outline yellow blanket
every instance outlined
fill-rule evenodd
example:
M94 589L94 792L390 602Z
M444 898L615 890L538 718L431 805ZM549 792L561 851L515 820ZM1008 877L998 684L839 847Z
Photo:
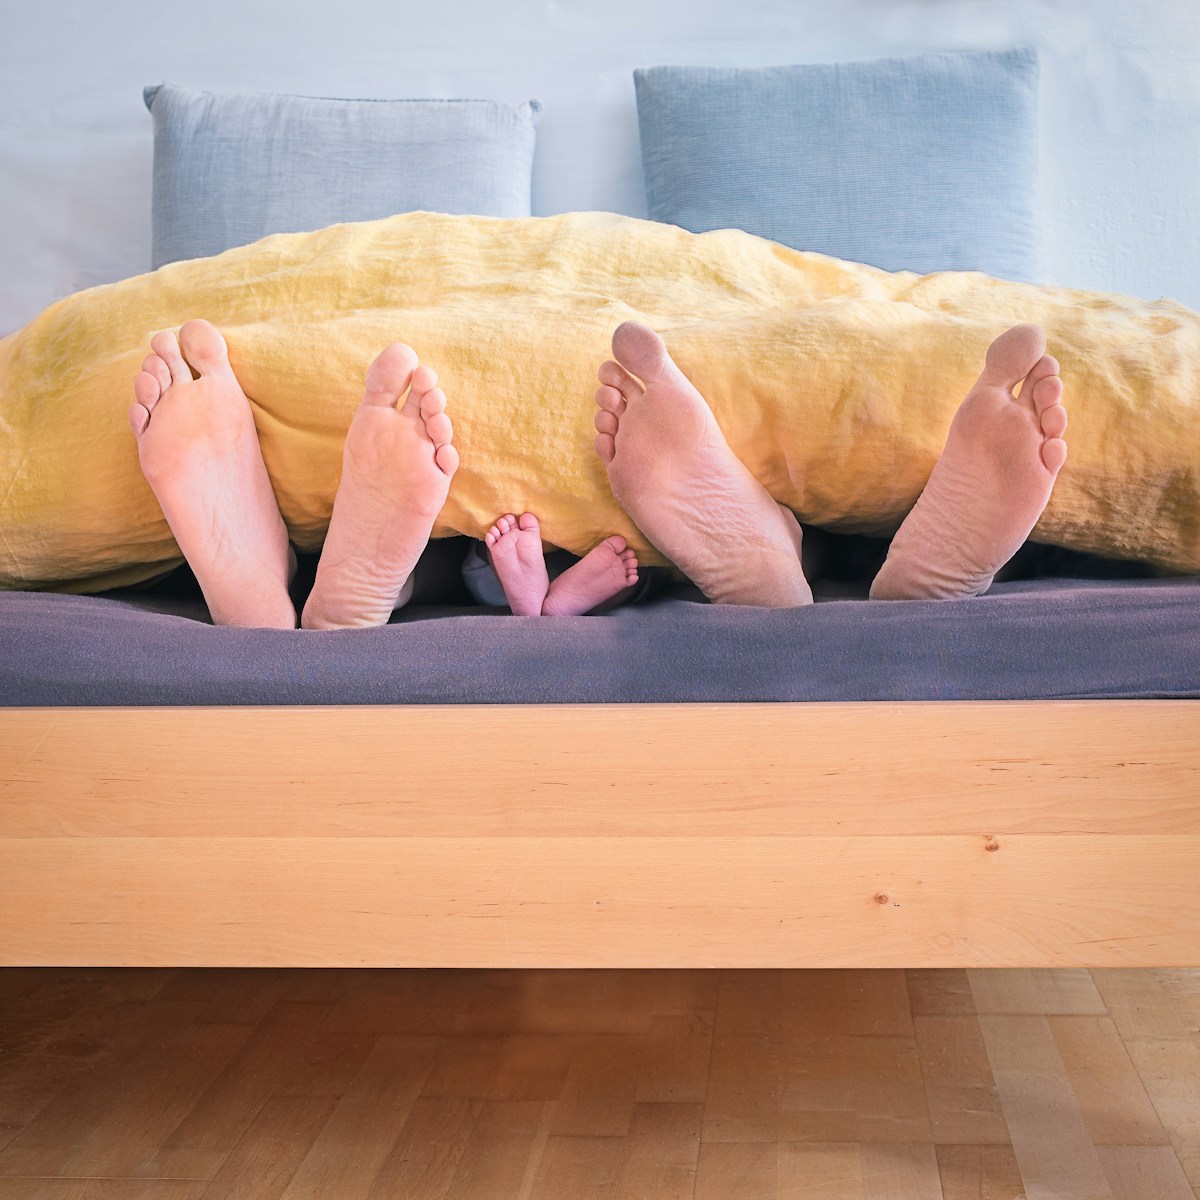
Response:
M604 213L512 220L417 214L285 236L68 297L0 344L0 587L90 590L147 580L181 559L140 467L126 415L132 384L153 332L204 316L224 331L235 371L251 400L267 467L293 541L303 550L321 544L338 481L341 445L372 357L389 341L407 341L443 378L462 462L434 534L476 536L506 510L538 512L548 542L582 553L613 531L625 535L647 562L659 561L611 497L603 467L592 451L595 375L616 325L633 317L662 332L675 359L708 399L729 442L771 494L808 522L847 531L889 533L915 501L941 449L953 411L978 374L989 341L1014 322L1038 321L1061 364L1070 419L1069 460L1033 537L1072 548L1145 560L1174 571L1200 571L1200 316L1176 304L995 281L976 273L896 274L785 248L734 230L695 235L667 226Z

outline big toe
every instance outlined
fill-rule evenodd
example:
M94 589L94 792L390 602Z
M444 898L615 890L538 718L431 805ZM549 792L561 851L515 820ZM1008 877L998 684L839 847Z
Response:
M992 342L986 354L986 366L980 381L986 384L1010 389L1026 378L1045 353L1046 339L1041 327L1032 323L1023 323L1010 328Z
M674 367L662 338L646 326L634 321L627 321L618 327L611 338L614 357L625 370L646 382L654 380ZM602 377L604 383L610 382Z
M218 373L228 369L229 365L227 345L223 336L215 326L202 318L187 321L181 328L178 337L180 349L186 362L201 375Z
M395 343L385 348L375 359L368 370L364 393L364 403L372 404L393 405L408 389L418 365L417 355L412 348L402 343Z

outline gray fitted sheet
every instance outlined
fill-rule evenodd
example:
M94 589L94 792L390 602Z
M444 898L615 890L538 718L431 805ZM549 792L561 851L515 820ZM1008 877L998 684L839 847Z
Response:
M380 629L327 633L213 628L197 595L131 591L90 597L43 593L0 593L0 705L164 705L397 704L911 700L1063 698L1200 698L1200 579L1044 579L998 584L984 597L954 602L867 602L864 586L837 584L817 588L818 603L805 609L776 610L711 606L685 590L604 615L560 619L512 617L500 611L457 604L415 605Z

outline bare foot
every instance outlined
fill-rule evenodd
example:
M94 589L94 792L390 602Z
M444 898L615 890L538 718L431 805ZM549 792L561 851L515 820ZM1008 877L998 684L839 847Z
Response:
M800 563L801 529L792 513L775 502L729 448L705 400L672 361L661 338L646 326L626 321L613 335L614 358L599 368L595 449L606 466L613 495L650 541L694 582L712 602L777 607L804 605L813 600Z
M956 412L942 454L918 500L893 539L888 556L871 587L871 599L953 599L981 594L1029 535L1048 502L1059 470L1065 463L1067 415L1061 401L1062 387L1057 360L1045 354L1045 335L1037 325L1021 324L1008 330L994 341L987 352L985 369Z
M199 581L214 624L250 627L295 628L295 612L286 588L296 563L262 457L251 408L231 368L223 335L207 321L193 319L182 326L178 336L168 330L155 335L134 386L135 403L129 409L130 423L136 438L141 466L181 550Z
M488 549L492 565L501 583L512 614L520 616L539 616L550 586L538 520L534 514L526 512L518 519L512 514L501 515L485 535L484 541Z
M452 425L445 411L446 399L431 368L418 365L413 349L398 342L384 349L368 369L363 399L351 423L344 446L342 473L313 588L303 612L302 627L313 629L337 629L385 625L392 611L411 597L411 575L446 498L460 456L451 443Z
M570 616L583 614L612 599L624 590L632 588L638 581L637 559L634 550L627 548L624 537L613 535L604 540L552 581L541 611L545 616Z

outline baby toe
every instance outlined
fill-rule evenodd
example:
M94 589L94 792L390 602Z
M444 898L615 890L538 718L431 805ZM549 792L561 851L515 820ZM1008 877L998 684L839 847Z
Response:
M129 423L135 435L139 436L143 433L149 422L150 414L140 402L129 405L128 414Z

